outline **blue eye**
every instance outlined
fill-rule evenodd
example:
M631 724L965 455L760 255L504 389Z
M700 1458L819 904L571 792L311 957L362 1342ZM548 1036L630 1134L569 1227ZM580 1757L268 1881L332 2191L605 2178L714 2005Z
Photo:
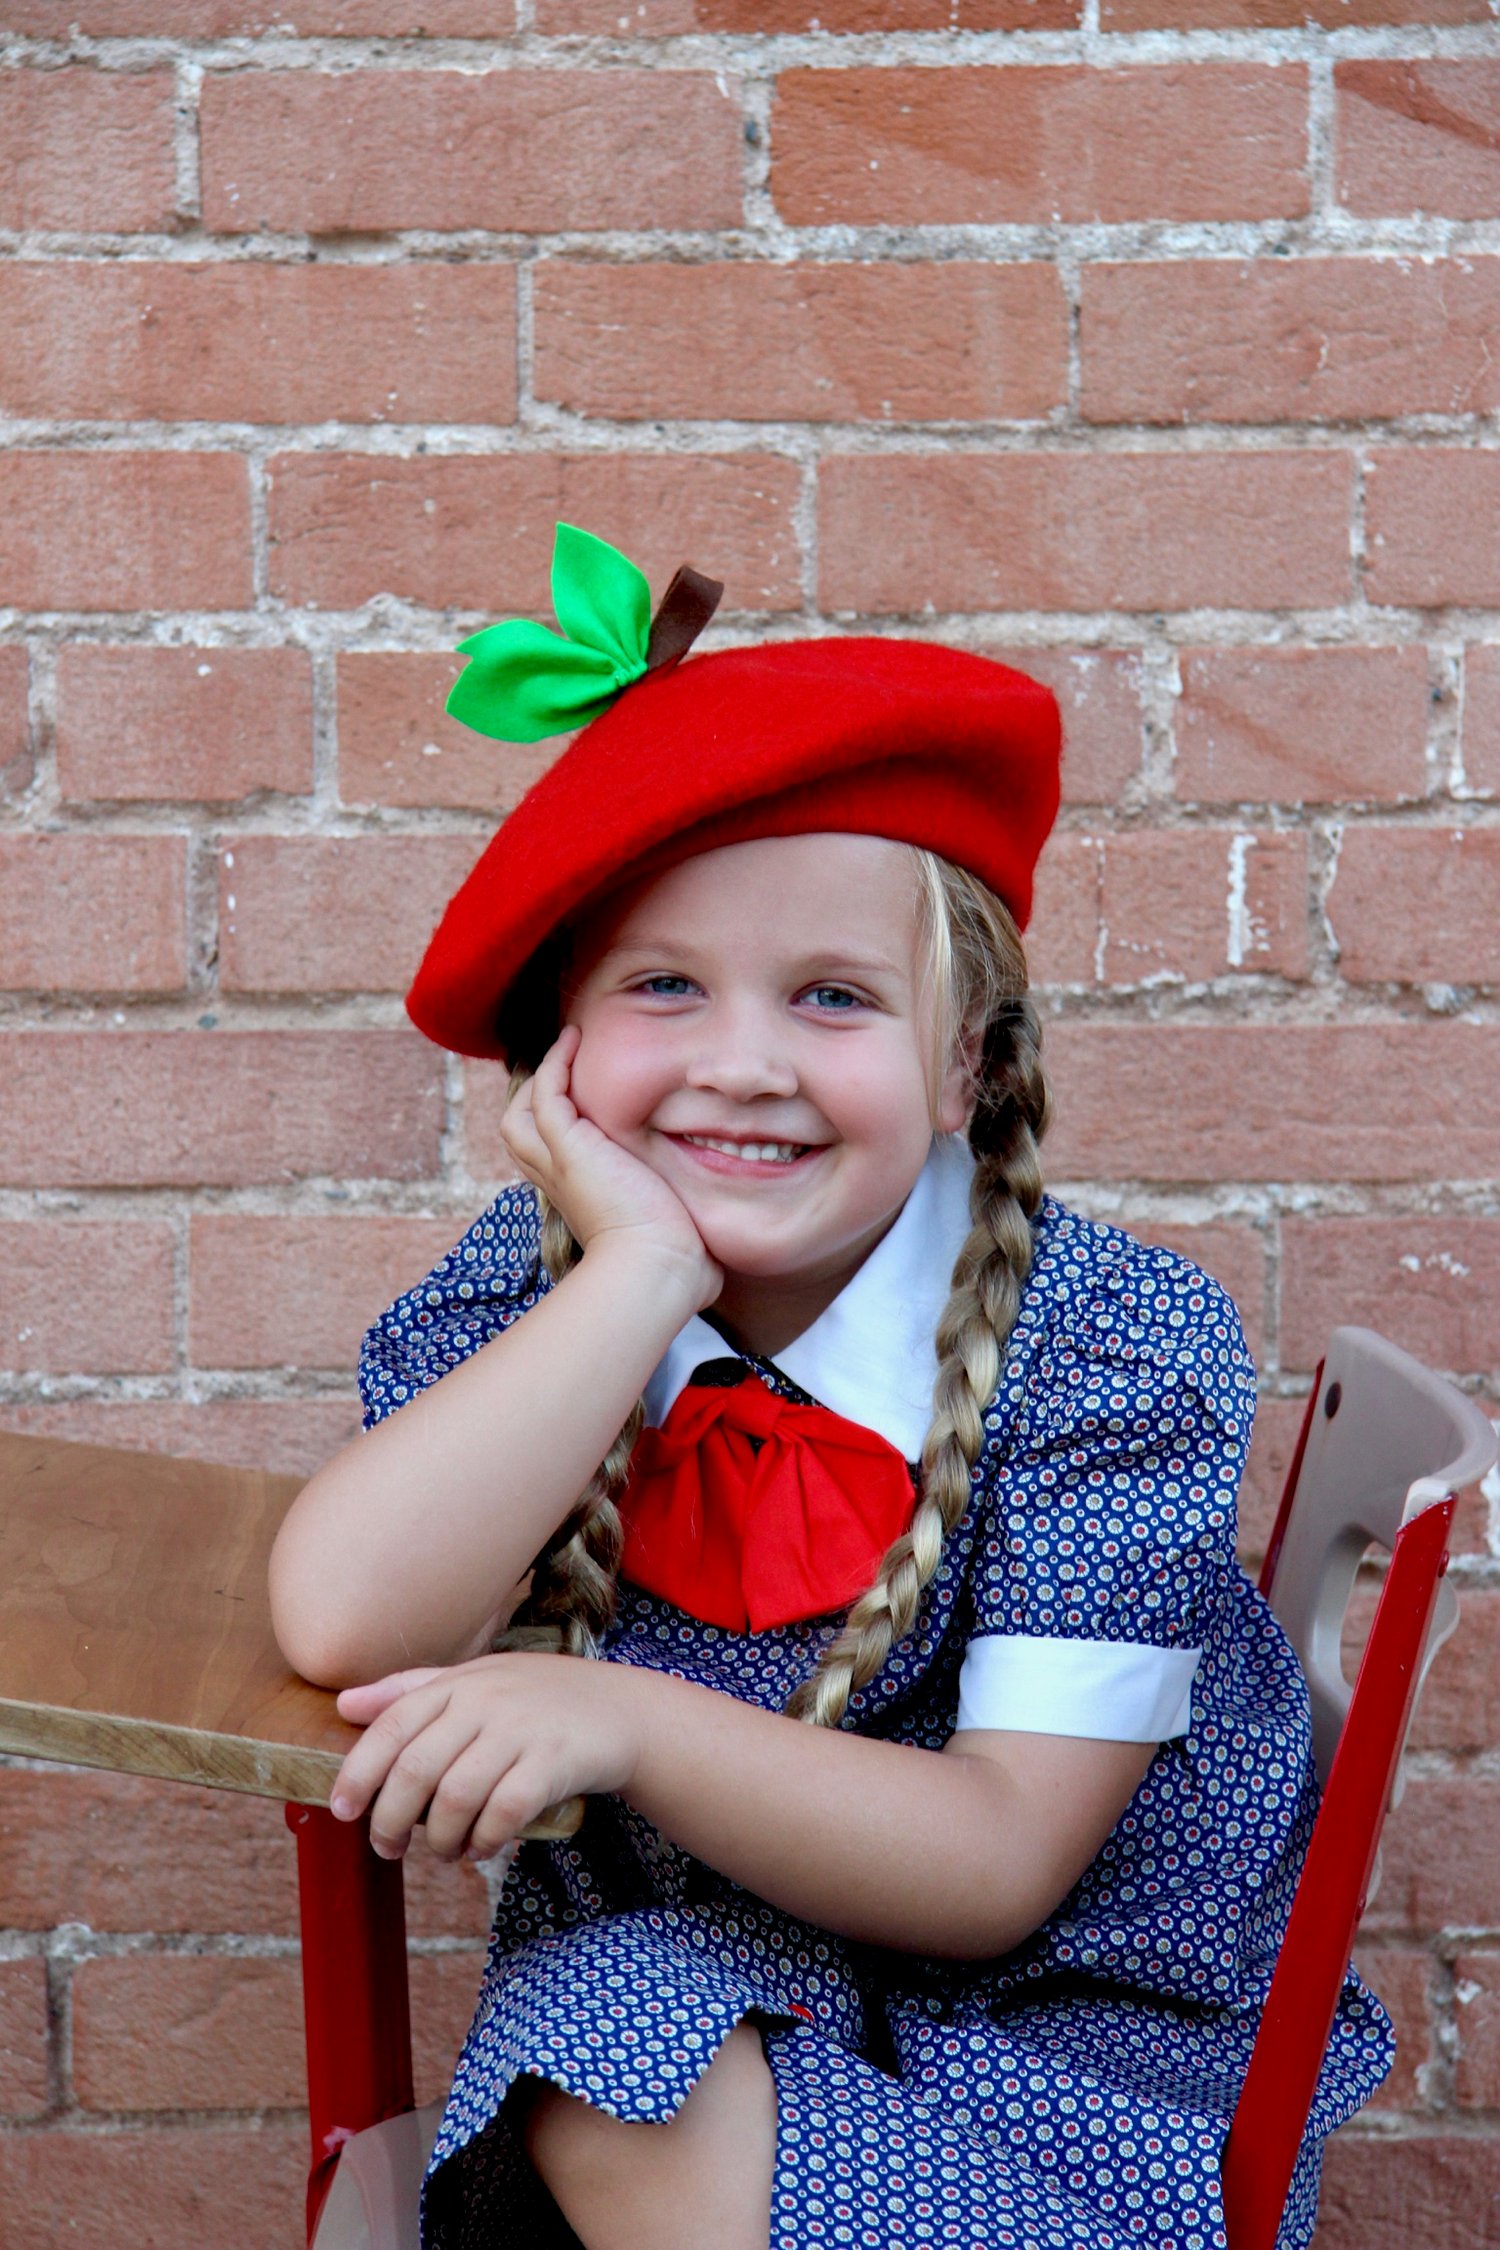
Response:
M859 995L842 986L834 984L825 984L809 988L809 996L823 1004L825 1012L847 1012L864 1004Z
M645 979L637 989L661 997L679 997L692 989L692 981L683 976L663 973ZM663 987L676 988L669 991Z

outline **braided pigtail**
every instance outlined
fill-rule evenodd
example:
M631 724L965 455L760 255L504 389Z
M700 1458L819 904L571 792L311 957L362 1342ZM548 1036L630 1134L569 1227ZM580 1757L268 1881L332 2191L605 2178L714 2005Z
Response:
M1031 1225L1043 1195L1038 1146L1046 1128L1049 1106L1037 1013L1026 993L1025 953L1009 912L975 878L928 853L915 853L940 1063L957 1037L970 1055L973 1106L968 1138L977 1160L971 1191L971 1231L961 1250L935 1340L939 1366L934 1392L934 1415L923 1447L919 1493L910 1527L887 1549L872 1587L852 1606L844 1626L785 1705L786 1714L823 1727L838 1728L852 1695L880 1671L892 1647L914 1629L922 1591L938 1569L945 1537L962 1521L984 1436L983 1412L998 1384L1003 1348L1013 1327L1032 1260Z
M534 1564L529 1592L491 1645L494 1652L523 1649L594 1657L615 1612L623 1530L615 1498L623 1485L644 1418L643 1401L637 1401L621 1430L562 1525ZM579 1260L580 1248L559 1211L540 1192L542 1262L554 1285ZM530 1073L523 1068L512 1072L510 1091L512 1099Z

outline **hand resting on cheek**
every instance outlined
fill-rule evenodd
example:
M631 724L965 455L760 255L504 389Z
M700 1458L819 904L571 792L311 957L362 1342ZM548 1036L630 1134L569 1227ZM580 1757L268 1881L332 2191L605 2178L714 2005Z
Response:
M539 1066L508 1104L500 1127L505 1146L523 1175L558 1209L583 1250L607 1235L617 1237L685 1269L699 1285L699 1306L713 1302L724 1280L684 1204L661 1175L612 1139L579 1109L571 1094L572 1071L583 1037L577 1026L565 1026Z

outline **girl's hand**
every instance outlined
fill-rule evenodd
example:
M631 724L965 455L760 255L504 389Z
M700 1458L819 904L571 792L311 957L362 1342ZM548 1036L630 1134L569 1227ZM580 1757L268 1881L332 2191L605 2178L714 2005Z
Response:
M535 1072L508 1105L501 1122L502 1139L520 1170L558 1208L582 1249L609 1237L635 1242L688 1269L699 1308L714 1301L724 1285L722 1273L709 1256L690 1214L665 1180L580 1112L570 1095L571 1070L582 1038L577 1026L566 1026Z
M629 1785L641 1757L639 1680L629 1667L548 1653L507 1652L448 1667L412 1669L341 1691L336 1702L341 1716L367 1730L342 1763L329 1804L336 1817L355 1820L370 1806L371 1844L381 1857L403 1857L416 1825L425 1822L427 1845L444 1860L489 1858L546 1808L574 1795L616 1792Z

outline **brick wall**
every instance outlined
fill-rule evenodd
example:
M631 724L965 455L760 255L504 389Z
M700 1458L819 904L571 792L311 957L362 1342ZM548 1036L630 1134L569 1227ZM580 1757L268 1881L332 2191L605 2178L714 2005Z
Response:
M827 627L924 631L1018 659L1058 688L1068 721L1067 809L1044 866L1034 949L1060 1097L1053 1181L1083 1205L1192 1251L1235 1291L1265 1375L1245 1542L1254 1553L1325 1329L1366 1319L1491 1396L1500 1362L1496 976L1500 974L1500 40L1482 0L518 0L6 0L0 85L0 407L14 440L0 463L0 1416L8 1426L307 1471L355 1426L351 1363L363 1323L460 1231L498 1177L497 1076L441 1057L406 1028L399 998L441 901L548 754L466 738L440 711L460 630L544 602L551 524L562 513L625 545L657 584L687 555L729 581L717 642ZM0 2193L27 2244L294 2244L304 2164L291 1850L276 1805L7 1762L0 1792ZM1401 2027L1395 2080L1331 2154L1319 2250L1492 2241L1500 2179L1500 1727L1491 1690L1500 1625L1491 1495L1464 1504L1461 1637L1435 1670L1365 1956ZM437 2091L466 2019L489 1909L481 1881L413 1855L423 2094Z

